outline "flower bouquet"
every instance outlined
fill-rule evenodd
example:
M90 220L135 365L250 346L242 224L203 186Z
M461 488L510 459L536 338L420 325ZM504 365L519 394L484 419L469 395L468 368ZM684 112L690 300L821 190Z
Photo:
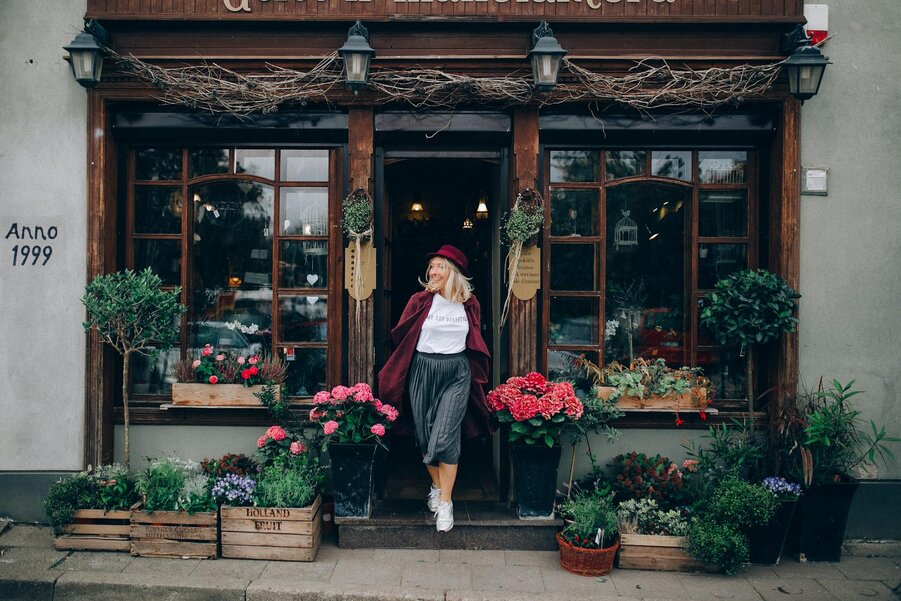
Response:
M276 385L275 395L278 399L278 386L286 380L287 368L278 358L263 358L256 354L246 356L216 351L211 345L207 344L201 351L199 358L187 358L176 364L172 371L172 375L176 381L173 385L172 397L174 405L247 406L260 406L260 402L256 395L261 391L263 385Z
M513 377L489 392L487 396L489 407L495 414L500 423L512 423L509 438L511 442L531 445L544 442L549 448L559 444L561 433L566 424L581 418L584 410L583 405L577 397L571 384L567 382L556 383L550 382L539 373L532 372L523 377Z
M359 383L351 387L337 386L328 391L320 391L313 396L314 407L310 413L310 421L320 424L329 443L358 443L373 441L384 447L383 438L399 414L397 409L374 398L370 387L364 383Z

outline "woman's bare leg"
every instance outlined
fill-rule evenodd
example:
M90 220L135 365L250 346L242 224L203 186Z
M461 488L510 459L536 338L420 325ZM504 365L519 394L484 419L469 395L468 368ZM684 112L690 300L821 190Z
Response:
M430 464L426 464L426 467L431 478L433 486L440 489L440 484L439 467Z
M440 498L442 502L450 502L452 499L452 494L457 474L458 464L448 464L440 462L437 469L441 491L441 496Z

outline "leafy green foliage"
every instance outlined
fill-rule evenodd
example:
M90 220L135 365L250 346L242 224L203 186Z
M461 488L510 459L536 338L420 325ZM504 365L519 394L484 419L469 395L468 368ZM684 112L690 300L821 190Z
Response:
M540 205L518 204L512 208L510 212L506 215L501 228L504 238L507 244L517 243L524 243L537 234L542 226L544 221L544 216Z
M650 362L638 357L628 367L615 361L601 368L588 361L584 361L585 368L598 385L609 386L615 388L608 401L614 402L622 396L635 396L642 399L647 395L672 396L687 393L696 388L710 388L710 381L702 375L703 371L699 368L684 367L677 369L668 367L662 357Z
M586 548L606 548L613 544L618 534L617 514L613 507L612 497L606 490L597 490L585 491L579 490L559 506L559 511L566 524L561 534L566 541L575 546Z
M761 479L767 450L764 436L753 429L750 420L738 420L733 418L730 424L711 426L703 437L709 441L705 447L690 440L682 445L686 450L688 457L697 463L691 470L686 470L685 479L692 491L692 496L696 499L709 499L718 483L725 478L736 476L748 481L756 481Z
M741 529L768 523L776 513L779 503L775 496L762 485L748 483L734 476L723 481L717 488L709 504L707 515L714 520Z
M100 508L100 500L97 482L86 473L82 472L60 480L51 486L44 501L44 507L49 523L55 534L59 534L64 526L72 522L75 511L81 509Z
M711 330L721 344L740 344L744 347L751 344L763 344L785 333L794 331L798 321L794 315L800 295L781 278L765 270L760 269L738 272L716 283L714 290L704 299L700 319L701 324Z
M619 504L617 512L620 532L649 535L686 536L689 527L689 523L679 510L662 511L654 499L642 498L644 499L630 499Z
M371 229L373 213L372 202L367 192L361 188L357 188L351 195L344 199L342 206L343 215L342 220L344 230L347 234L352 236L364 234Z
M296 456L282 455L274 464L264 468L259 477L254 492L254 505L262 507L279 507L298 508L308 506L315 498L324 483L324 477L317 457L308 452Z
M113 510L126 510L139 500L134 477L125 467L119 464L113 464L96 468L91 475L97 483L100 502L100 508L108 511Z
M689 528L687 550L689 554L711 568L717 566L727 575L732 575L737 573L743 564L747 562L749 558L748 542L745 536L730 526L712 520L696 519Z
M149 512L158 511L173 511L184 510L191 514L200 511L213 511L217 508L211 493L211 479L200 471L198 464L184 461L174 458L167 458L162 460L154 460L148 468L137 477L137 487L144 499L144 509Z
M645 454L632 452L633 453L616 455L611 465L614 473L613 488L617 501L647 498L654 499L662 509L671 509L684 505L689 499L688 492L684 485L682 473L675 464L666 457L658 454L652 457Z

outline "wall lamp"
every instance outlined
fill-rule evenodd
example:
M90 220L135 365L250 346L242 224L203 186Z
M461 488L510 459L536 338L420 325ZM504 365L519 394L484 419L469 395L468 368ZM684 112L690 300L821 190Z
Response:
M349 29L346 43L337 51L343 58L346 84L356 93L365 86L368 80L371 60L375 52L368 43L369 37L368 31L359 20Z
M790 93L802 102L811 98L817 94L825 72L826 66L832 62L825 58L819 49L811 44L811 39L804 30L803 26L798 25L794 30L783 37L782 46L782 51L786 53L792 52L783 65L788 77Z
M538 91L547 92L554 88L557 84L562 59L567 53L558 43L550 27L546 21L542 21L540 25L533 31L531 49L528 56L532 65L534 85Z
M91 88L100 83L103 64L106 53L104 49L108 36L106 31L95 19L85 22L84 30L78 34L64 49L69 52L69 61L76 81L85 88Z

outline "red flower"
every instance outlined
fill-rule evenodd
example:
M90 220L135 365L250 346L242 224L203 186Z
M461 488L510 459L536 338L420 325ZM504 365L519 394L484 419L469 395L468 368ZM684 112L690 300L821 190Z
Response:
M684 420L681 419L677 413L676 415L675 422L676 426L680 426L684 424Z
M700 419L703 421L707 421L707 415L705 411L701 410L699 414Z
M212 384L216 384L218 381L218 377L214 375L213 375L209 377L209 383Z

